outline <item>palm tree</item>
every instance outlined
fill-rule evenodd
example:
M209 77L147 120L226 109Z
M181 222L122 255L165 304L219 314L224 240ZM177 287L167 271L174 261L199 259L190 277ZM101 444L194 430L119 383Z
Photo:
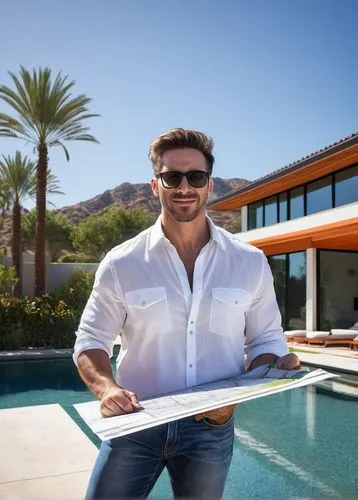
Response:
M1 183L5 186L8 203L12 208L12 243L11 247L12 255L12 262L15 267L16 273L19 280L14 290L15 295L21 295L21 210L23 201L29 197L34 197L36 193L36 164L29 160L27 156L23 158L20 152L16 151L15 157L3 156L0 162L0 175ZM58 190L57 179L48 169L47 174L47 191L50 193L62 193Z
M5 222L5 216L10 207L10 201L9 196L8 189L4 181L0 175L0 228L1 232L4 228ZM4 256L6 253L6 245L4 245ZM1 252L1 248L0 251L0 256L2 255Z
M51 76L51 69L46 68L33 69L32 74L21 65L20 70L20 78L9 71L11 79L17 89L13 90L5 86L0 86L0 98L10 106L15 113L16 117L0 113L0 136L19 138L35 145L38 157L36 171L37 184L36 195L37 218L36 229L35 272L35 295L43 294L45 287L45 228L46 206L46 188L48 161L48 148L55 146L59 146L63 148L67 160L69 160L69 154L63 142L73 140L78 140L98 142L94 136L88 133L89 129L82 123L88 119L99 115L89 113L87 105L92 101L85 95L80 95L72 98L71 89L75 85L74 81L69 82L59 72L52 83Z
M0 229L3 229L5 216L6 213L9 209L9 197L7 185L6 185L4 180L0 177Z

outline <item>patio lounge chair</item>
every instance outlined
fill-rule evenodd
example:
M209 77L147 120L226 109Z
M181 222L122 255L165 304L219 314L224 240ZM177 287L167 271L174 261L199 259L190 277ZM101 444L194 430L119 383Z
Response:
M310 344L316 344L320 345L324 344L324 341L330 336L330 332L328 331L308 331L306 336L307 338L307 343Z
M354 338L351 343L351 349L358 351L358 336Z
M300 343L311 344L322 344L324 339L328 338L331 333L328 331L314 331L298 330L293 331L285 331L284 334L288 342Z
M326 347L329 345L339 345L346 346L350 347L353 340L356 336L356 331L348 330L336 329L332 329L330 334L322 335L318 335L314 337L310 338L311 339L307 342L311 344L322 345Z
M306 330L293 330L289 331L285 331L284 334L287 342L306 343L307 343L306 332Z

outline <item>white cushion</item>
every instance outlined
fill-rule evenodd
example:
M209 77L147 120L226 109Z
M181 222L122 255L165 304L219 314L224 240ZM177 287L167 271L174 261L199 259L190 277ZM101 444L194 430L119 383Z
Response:
M349 329L332 329L331 332L330 339L335 339L339 338L346 339L353 339L355 336L356 338L356 331L353 331Z
M331 334L330 333L329 331L308 331L306 335L306 337L311 339L318 338L322 338L327 337Z
M306 336L306 330L293 330L291 331L285 331L284 334L285 336L289 337Z

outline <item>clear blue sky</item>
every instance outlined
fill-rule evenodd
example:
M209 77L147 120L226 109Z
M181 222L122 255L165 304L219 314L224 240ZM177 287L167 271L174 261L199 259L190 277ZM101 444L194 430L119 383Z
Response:
M50 66L54 73L61 71L76 81L75 93L84 93L92 98L91 110L102 115L88 123L101 144L67 143L71 158L68 164L60 148L50 150L50 167L59 178L64 195L50 198L59 207L83 201L124 182L148 182L152 175L147 155L148 145L155 136L170 128L178 126L203 130L214 137L216 165L214 174L223 178L238 177L253 180L358 130L358 29L358 1L354 0L92 0L14 0L1 3L2 42L0 60L0 83L10 85L9 71L17 72L21 64L28 68ZM18 140L0 138L0 154L13 154L17 148L31 156L33 148ZM0 111L8 112L7 106L1 102Z

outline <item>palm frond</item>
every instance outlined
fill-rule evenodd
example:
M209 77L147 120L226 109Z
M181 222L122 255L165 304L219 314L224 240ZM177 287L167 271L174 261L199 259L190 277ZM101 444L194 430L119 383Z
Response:
M36 163L32 161L26 156L22 157L21 152L16 150L15 157L7 156L3 156L0 160L0 196L2 191L2 187L6 189L7 197L11 205L16 202L21 205L26 198L34 198L36 194ZM50 194L65 194L60 189L59 181L49 168L47 174L47 187L46 191Z
M17 93L8 87L4 86L0 86L0 98L18 113L18 118L23 125L30 128L32 131L32 139L39 137L39 128L37 122L34 118L33 100L34 92L30 87L26 79L28 75L23 74L24 85L22 85L16 75L10 72L10 75L14 83L17 90Z
M0 136L15 137L34 143L33 136L28 131L24 125L19 121L8 115L0 113Z
M0 208L1 214L3 214L8 210L9 210L11 205L9 192L9 188L4 177L3 177L1 173L0 174Z
M63 76L60 71L52 80L51 68L45 67L29 71L21 65L19 75L9 72L14 88L0 86L0 97L14 112L15 116L0 114L0 136L14 137L22 139L32 143L38 148L40 144L48 147L59 146L63 148L67 159L69 159L69 154L62 142L72 140L83 140L93 142L98 142L94 136L88 133L90 129L84 125L85 121L100 115L89 112L88 106L92 101L89 97L83 94L74 97L71 93L76 81L69 81L68 76Z
M55 141L49 143L49 147L58 146L60 146L63 150L65 154L66 160L69 161L70 157L69 153L67 149L64 144L60 141L59 140L55 140Z
M47 192L50 194L65 194L64 192L60 191L59 192L60 187L58 183L59 182L58 177L54 175L50 169L48 169L47 172Z
M47 200L47 203L50 205L55 209L57 209L57 207L55 203L54 203L49 200ZM60 194L65 194L63 193L62 193Z
M71 139L73 140L77 140L93 142L99 143L99 141L93 136L89 134L81 134L83 135L78 135L75 137Z
M0 160L0 175L3 179L7 187L9 198L12 204L17 203L21 205L24 200L28 197L33 197L36 192L36 164L26 156L24 158L19 151L16 151L15 157L7 156L3 156Z

